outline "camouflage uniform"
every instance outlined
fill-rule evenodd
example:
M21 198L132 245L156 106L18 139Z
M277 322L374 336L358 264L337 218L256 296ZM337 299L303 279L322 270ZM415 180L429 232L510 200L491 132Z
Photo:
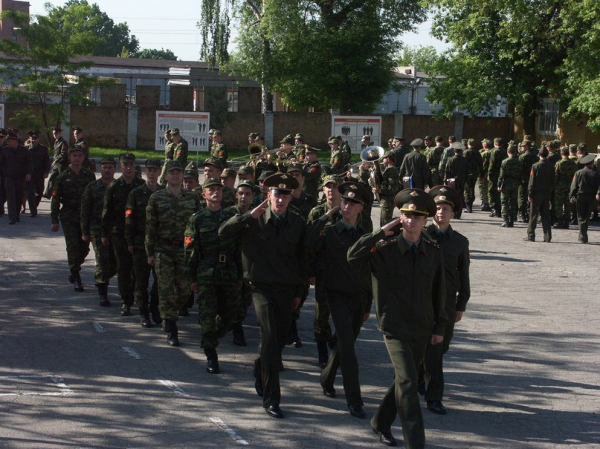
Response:
M173 160L174 154L174 150L175 144L171 141L167 140L165 144L164 153L165 164L163 165L161 174L159 178L158 183L163 186L166 184L165 176L166 172L166 161L171 160Z
M216 349L219 339L226 335L240 307L240 293L238 289L238 283L242 277L240 240L236 237L224 238L218 235L219 226L234 215L233 211L226 212L222 209L214 212L206 208L196 213L190 218L185 231L185 258L186 270L190 283L196 283L198 290L198 300L202 330L201 347L207 352Z
M380 220L380 227L391 221L393 214L395 205L394 204L394 197L400 189L400 182L398 170L394 167L390 166L384 169L380 185L379 193L380 213L381 211Z
M556 163L555 168L555 194L556 216L557 220L563 220L562 227L567 228L570 217L571 204L569 194L572 180L577 170L577 165L573 160L566 158Z
M318 199L319 193L319 187L321 179L322 170L319 162L317 161L313 163L307 163L304 165L305 173L304 191L308 194Z
M342 150L338 148L337 150L332 152L330 161L331 167L331 174L338 175L345 173L348 169L348 164L350 164L350 159L347 152Z
M104 200L104 207L102 213L101 230L103 238L109 239L115 254L115 258L117 263L118 281L118 286L119 292L124 304L132 306L134 301L133 270L133 261L131 253L129 253L127 242L125 238L125 212L127 200L130 192L135 188L143 184L145 182L135 176L130 184L126 183L123 176L122 176L110 184L106 189Z
M490 198L488 193L489 189L489 183L487 179L487 175L489 168L491 149L483 149L479 151L482 158L482 162L481 171L479 179L479 188L482 205L486 210L490 210L484 207L489 206Z
M498 184L501 188L501 193L502 215L508 227L516 220L517 210L517 199L518 189L521 183L522 177L522 165L517 155L513 155L502 161L500 173L498 180Z
M464 156L467 162L467 169L464 194L464 198L468 212L472 212L472 207L475 200L475 188L477 180L482 170L482 158L480 153L473 147L465 149Z
M223 186L222 200L221 204L223 208L231 207L237 204L237 200L235 194L236 194L235 190L227 186ZM202 185L200 185L195 188L192 191L198 195L200 201L201 209L206 208L206 201L202 195L203 192Z
M164 320L178 321L178 312L189 298L190 284L185 272L184 235L185 227L190 217L201 208L198 195L189 191L182 190L179 197L175 197L167 187L151 195L146 210L147 217L145 239L146 254L150 257L155 256L155 266L158 282L160 313Z
M109 280L116 274L116 263L112 245L103 246L101 242L101 221L104 204L104 198L107 185L101 178L88 184L85 188L81 203L81 233L91 237L91 241L95 254L94 278L96 285L104 284L108 284Z
M495 211L495 215L499 216L501 212L501 208L500 193L497 188L498 186L498 179L502 161L507 158L507 154L505 148L495 148L491 151L489 167L487 172L489 181L488 190L491 208Z
M219 143L213 142L210 153L212 158L219 160L224 168L228 167L227 166L228 152L226 146L223 142Z
M443 178L443 171L438 170L444 153L445 148L442 146L437 146L432 148L427 154L427 161L429 165L431 173L431 178L432 186L434 186L442 184Z
M182 167L186 167L188 162L188 142L182 137L179 142L173 144L173 160L179 161Z
M528 193L529 175L530 177L531 167L540 159L535 154L533 150L531 150L524 153L519 156L522 166L522 177L518 192L518 210L524 222L528 214L529 204Z
M54 153L54 157L50 174L48 180L46 190L44 196L48 199L50 199L52 194L54 184L57 177L69 164L68 153L68 144L64 138L60 137L59 139L56 139L53 147Z
M54 225L59 223L59 217L62 227L66 243L67 257L70 270L72 274L77 274L81 271L81 266L89 252L89 243L85 242L81 239L81 228L80 224L81 214L81 202L83 193L86 186L95 180L95 175L88 170L82 167L78 175L69 166L57 176L52 195L51 210L51 223Z
M150 295L152 305L158 305L158 283L156 279L156 273L153 267L148 264L144 241L146 226L146 210L150 197L154 192L149 188L147 183L133 189L128 196L125 211L125 228L124 235L128 246L134 248L133 257L134 289L137 305L141 314L147 314L149 305L148 298L149 277L151 272L154 280ZM163 189L159 185L157 190Z

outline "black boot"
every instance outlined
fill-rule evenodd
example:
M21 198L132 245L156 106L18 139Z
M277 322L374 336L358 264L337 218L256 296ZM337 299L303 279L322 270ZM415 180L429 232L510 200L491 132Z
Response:
M302 347L302 343L298 334L297 328L297 324L296 320L292 319L289 334L288 344L292 345L293 347L298 348Z
M509 218L506 216L504 217L504 221L501 225L501 227L509 227Z
M159 325L163 322L158 305L158 301L156 300L151 300L150 305L150 312L153 320L155 324Z
M192 309L194 305L195 299L195 294L192 292L189 297L187 303L186 302L187 309Z
M507 227L511 228L515 226L514 225L515 218L511 217L509 217L509 219Z
M328 356L327 343L324 341L318 341L317 344L318 354L318 358L319 368L324 369L328 361L329 355Z
M232 326L233 339L233 343L237 346L241 346L243 347L247 346L247 344L244 333L243 327L241 322L239 323L234 323Z
M489 216L491 217L495 217L496 216L496 212L495 209L494 210L492 207L491 212Z
M151 328L152 324L150 320L149 311L147 306L142 306L141 308L140 306L141 326L144 328Z
M466 208L468 213L472 213L473 211L473 205L472 203L468 203Z
M84 287L83 287L81 278L79 272L75 273L73 273L74 283L74 291L79 292L84 292Z
M107 307L111 305L110 301L108 299L108 285L107 283L103 283L101 284L96 284L100 298L99 305L103 307Z
M207 358L207 362L206 371L211 374L219 374L220 370L218 362L218 358L216 350L213 348L203 350Z
M121 309L121 316L130 316L131 314L130 307L131 309L130 303L129 301L124 298L123 297L123 301Z
M491 209L489 205L490 204L484 203L481 208L481 211L487 212L485 211L491 211Z
M178 330L177 325L175 321L169 319L165 319L164 322L165 322L164 329L167 334L167 343L171 346L175 346L175 347L180 345L178 337Z
M189 312L186 304L179 310L178 315L184 317L185 317L189 316Z

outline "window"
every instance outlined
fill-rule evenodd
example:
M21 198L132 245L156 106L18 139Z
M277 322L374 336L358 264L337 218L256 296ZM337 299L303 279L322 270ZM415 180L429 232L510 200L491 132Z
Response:
M228 112L238 112L238 91L236 90L229 90L227 94L228 100Z
M544 99L542 104L542 108L539 114L538 127L538 133L548 135L556 135L558 127L559 111L559 105L557 101L553 99Z

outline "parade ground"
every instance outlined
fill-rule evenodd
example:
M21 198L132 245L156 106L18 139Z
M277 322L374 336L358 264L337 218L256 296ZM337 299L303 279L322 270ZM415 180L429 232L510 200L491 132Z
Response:
M304 344L301 348L286 347L283 356L285 371L281 373L283 420L268 418L255 391L252 369L260 334L252 308L244 324L248 347L234 347L230 333L218 345L221 374L211 375L205 371L206 360L200 345L197 304L179 323L181 348L169 347L159 326L143 330L137 313L121 318L115 279L108 290L113 307L101 308L93 281L93 249L82 270L85 293L76 293L69 282L63 234L50 232L49 203L44 199L37 219L21 214L21 222L9 227L6 215L0 221L0 448L232 448L240 446L263 448L382 448L368 423L393 378L392 367L374 316L364 323L357 345L366 421L351 417L347 411L340 374L336 383L337 399L325 397L320 387L316 345L312 333L314 305L313 289L303 308L298 328ZM512 229L500 228L501 219L491 218L478 208L452 225L470 240L472 295L445 360L447 416L432 415L422 402L428 448L600 448L600 224L592 221L587 245L577 243L577 229L553 230L553 243L543 243L540 225L536 242L524 242L526 224L516 223ZM401 444L402 434L398 420L391 431ZM379 223L379 208L374 207L373 222Z

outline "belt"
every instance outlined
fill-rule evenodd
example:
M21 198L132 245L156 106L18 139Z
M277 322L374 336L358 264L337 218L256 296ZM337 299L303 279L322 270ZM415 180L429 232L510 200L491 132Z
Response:
M173 240L164 238L160 238L159 241L161 244L172 247L173 248L180 248L184 246L184 241L182 240Z
M201 261L214 262L222 263L226 263L228 259L228 257L232 257L225 254L218 254L218 255L203 257L200 258Z

